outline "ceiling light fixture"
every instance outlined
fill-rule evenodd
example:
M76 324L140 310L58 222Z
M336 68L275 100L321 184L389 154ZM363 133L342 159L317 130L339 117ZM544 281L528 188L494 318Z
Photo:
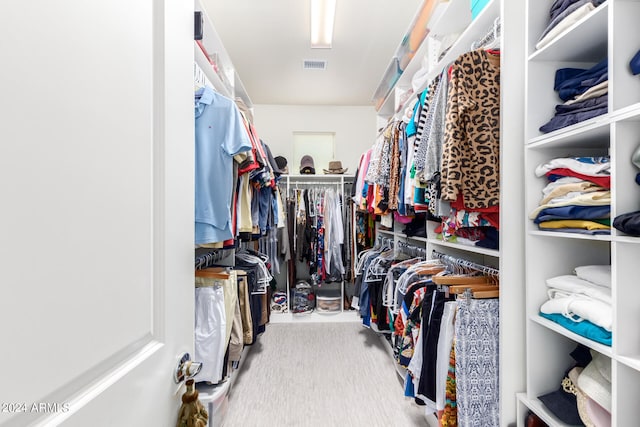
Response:
M332 42L334 22L336 7L336 0L311 0L311 48L332 48Z

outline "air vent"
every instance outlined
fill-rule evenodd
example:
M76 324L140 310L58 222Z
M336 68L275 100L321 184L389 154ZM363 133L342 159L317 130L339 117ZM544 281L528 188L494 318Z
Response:
M327 61L323 60L304 60L303 63L303 69L318 70L325 70L327 65Z

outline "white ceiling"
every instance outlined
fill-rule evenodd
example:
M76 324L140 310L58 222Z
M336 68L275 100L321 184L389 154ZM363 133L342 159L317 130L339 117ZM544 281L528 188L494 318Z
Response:
M371 105L374 93L412 21L422 0L338 0L332 49L310 49L309 0L202 0L205 7L232 61L253 104L322 105ZM302 64L305 59L327 60L327 70L303 70Z

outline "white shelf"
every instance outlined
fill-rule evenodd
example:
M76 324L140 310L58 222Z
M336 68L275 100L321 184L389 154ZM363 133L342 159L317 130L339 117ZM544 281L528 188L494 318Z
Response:
M612 241L612 235L588 235L576 233L556 232L551 232L539 230L532 230L527 234L538 236L542 236L546 237L576 239L581 240L604 241Z
M280 182L285 179L293 180L298 181L313 181L318 180L335 181L339 181L343 180L346 182L351 182L350 179L353 180L356 175L335 174L322 174L285 174L281 175L282 179Z
M379 228L376 230L378 234L379 233L386 234L391 236L395 236L396 233L395 232L391 230L387 230Z
M639 356L634 358L630 357L623 356L619 356L615 359L621 363L637 371L640 371L640 354Z
M472 253L480 254L488 256L496 257L500 257L499 250L485 248L481 247L462 244L456 243L447 242L433 238L428 239L429 244L458 249L456 250L466 251Z
M611 239L615 242L625 243L640 244L640 237L626 236L616 236Z
M450 0L447 2L442 2L439 7L438 14L434 16L428 26L430 33L439 36L451 34L462 33L469 25L472 21L470 5L469 0Z
M574 143L577 146L584 147L580 141L581 138L584 138L584 144L595 143L598 138L608 136L609 129L608 127L612 121L610 114L604 114L576 124L530 139L529 146L537 146L555 143L558 141L562 141L566 144Z
M197 43L195 43L196 53L196 61L207 75L210 79L216 90L231 99L240 97L248 108L253 108L252 103L241 81L225 48L223 43L218 34L213 23L208 14L202 0L194 0L194 10L202 12L204 18L203 37L202 43L209 55L216 58L218 72L225 76L221 78L214 70ZM217 76L212 80L208 72ZM202 58L198 58L198 51L200 51ZM204 70L205 65L209 70Z
M538 315L530 315L530 320L542 326L568 338L575 342L580 343L596 351L609 357L612 357L612 348L608 346L598 343L582 336L572 332L556 323Z
M399 238L404 240L406 241L411 240L419 242L426 243L428 242L428 239L424 237L416 236L408 236L404 234L398 234Z
M537 415L547 424L552 427L571 427L571 426L559 420L556 416L552 414L540 400L536 398L532 399L528 397L525 393L518 393L517 396L518 401L524 405Z
M229 98L233 98L233 94L227 86L222 81L218 75L215 71L198 44L194 42L194 58L196 63L205 74L210 83L212 84L216 91L225 96Z
M617 122L622 121L640 121L640 102L639 102L623 108L622 108L611 113L611 117L613 121Z
M598 7L591 13L584 17L555 38L555 39L544 47L531 54L529 58L530 61L588 61L598 62L607 56L607 35L608 3L604 3Z

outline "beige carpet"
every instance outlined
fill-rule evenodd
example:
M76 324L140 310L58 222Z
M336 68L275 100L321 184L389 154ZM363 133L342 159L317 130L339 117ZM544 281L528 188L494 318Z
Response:
M424 416L424 409L403 395L403 388L386 345L375 333L356 322L350 323L304 323L268 324L266 331L251 348L231 389L224 427L291 426L409 427L428 425Z

